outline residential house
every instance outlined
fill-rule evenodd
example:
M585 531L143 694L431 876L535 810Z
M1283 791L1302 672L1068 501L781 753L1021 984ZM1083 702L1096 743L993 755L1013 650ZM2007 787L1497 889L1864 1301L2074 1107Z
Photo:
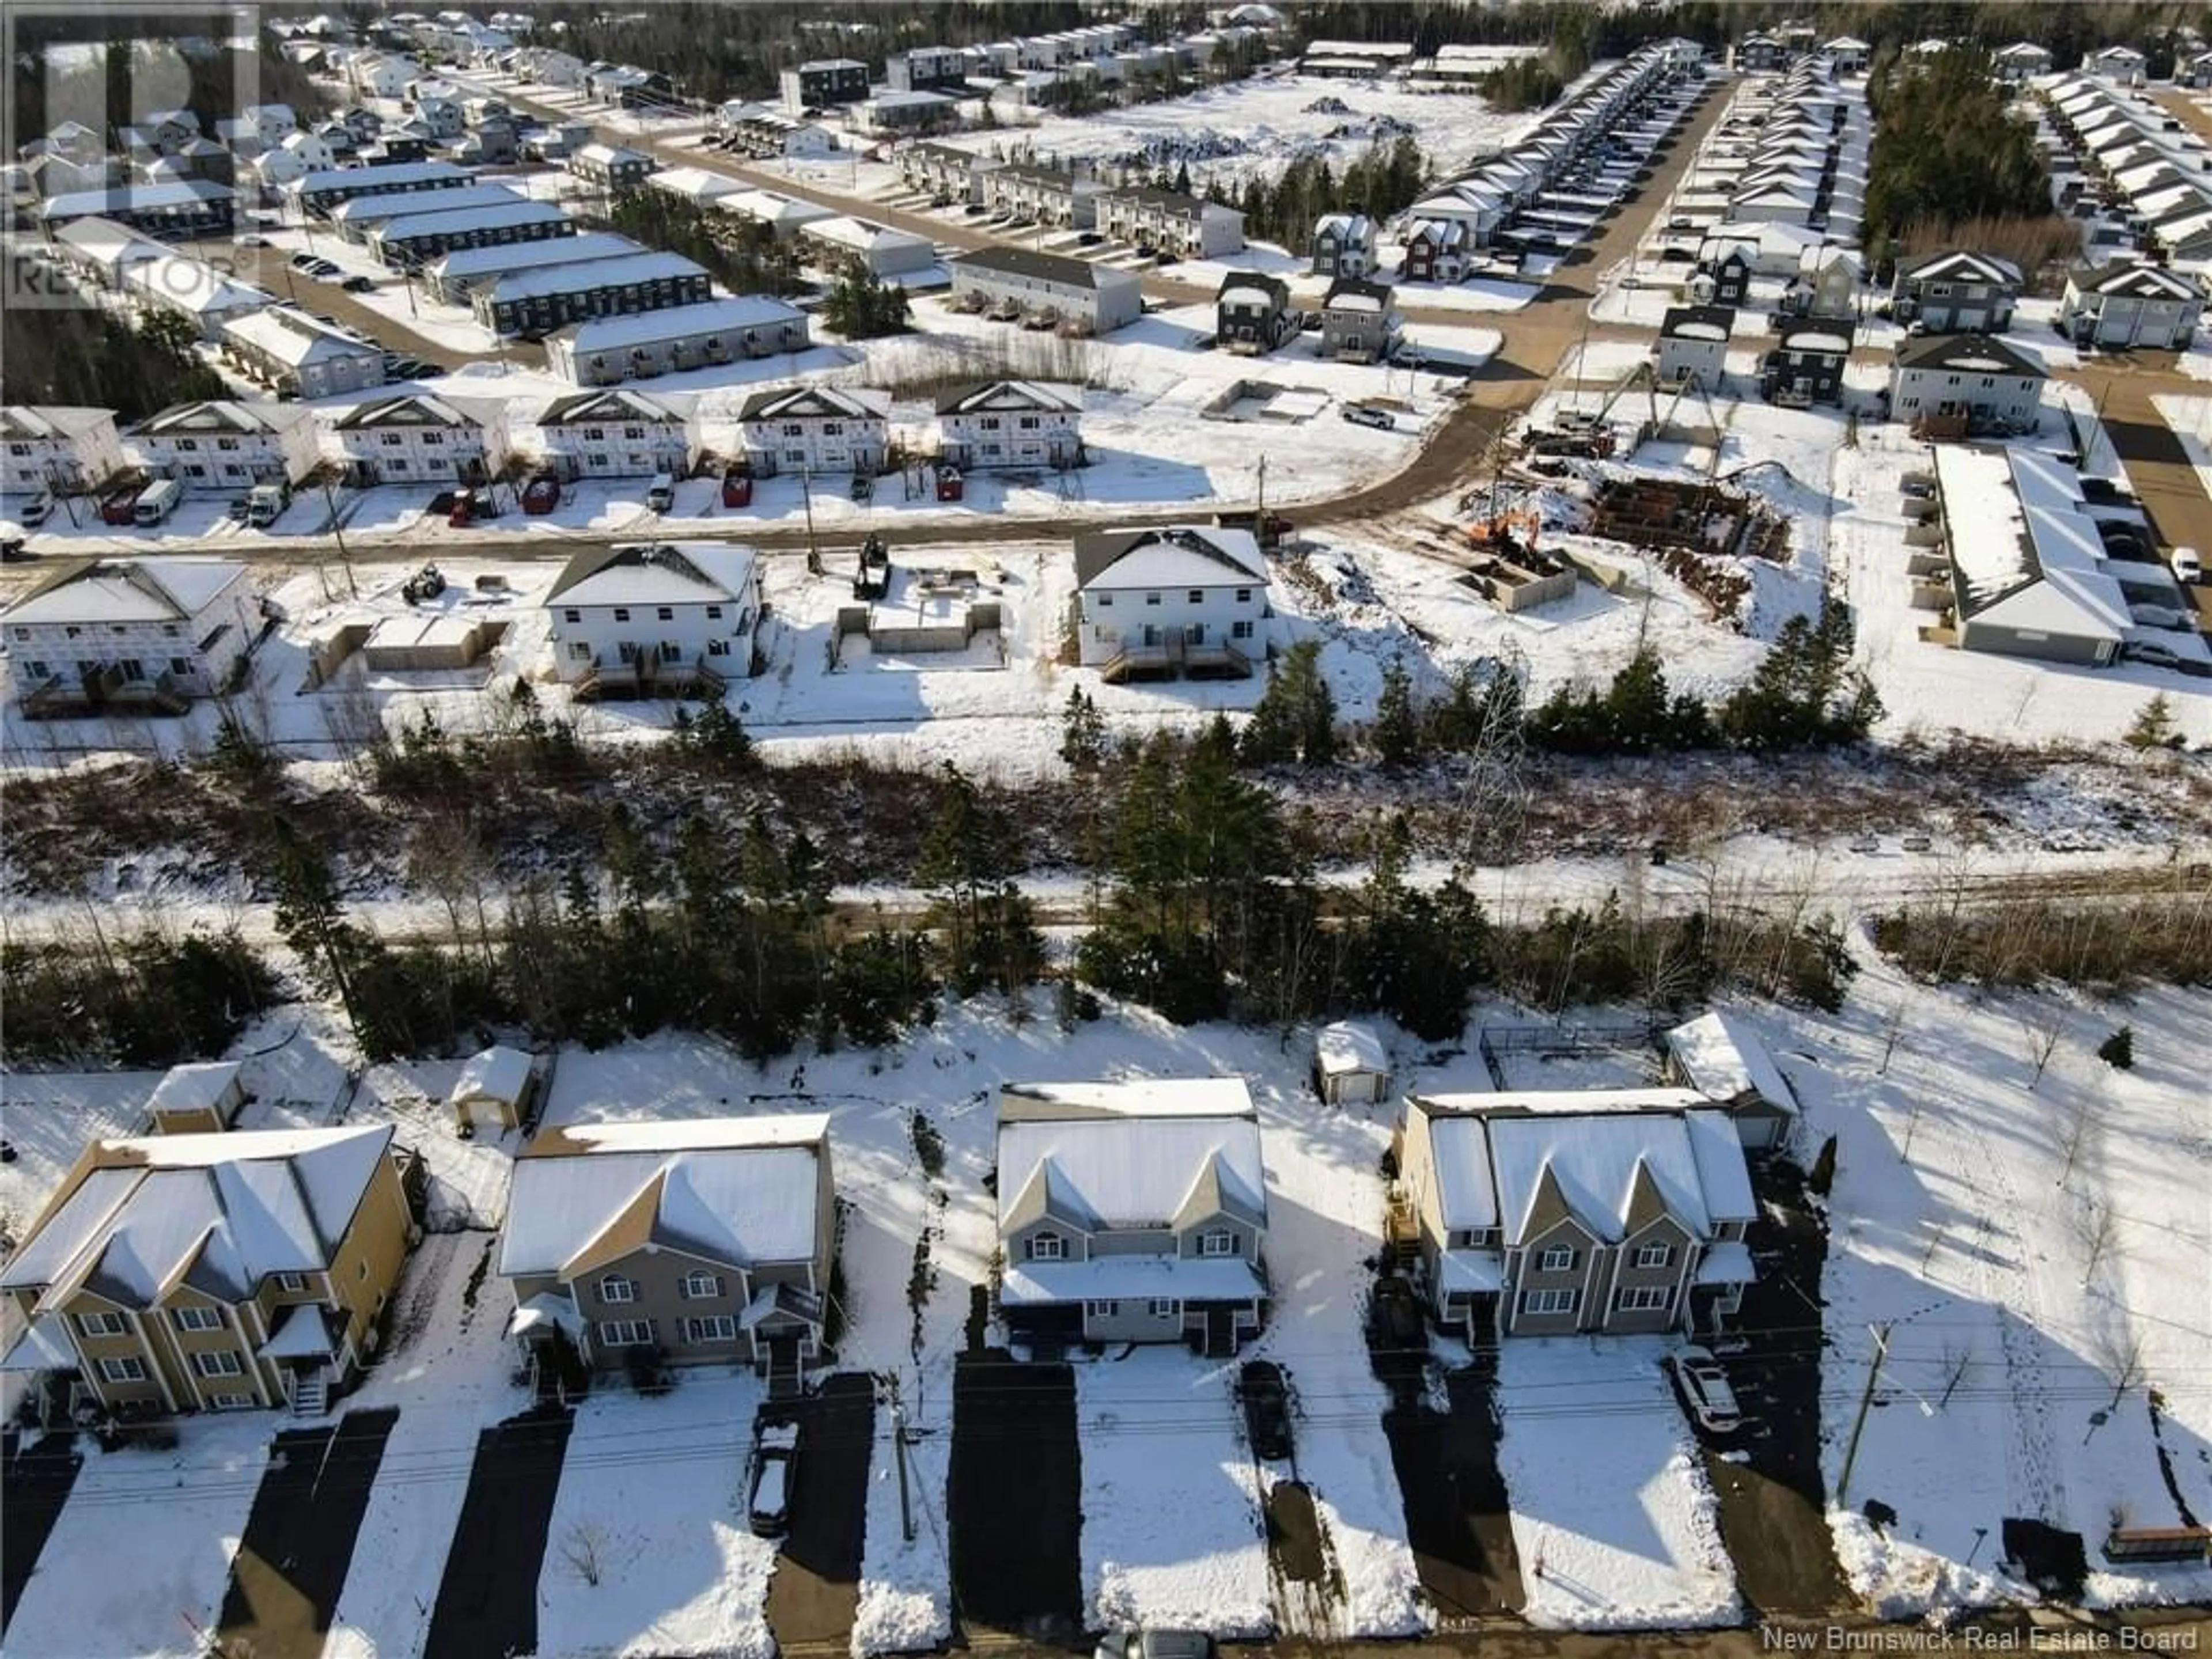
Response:
M94 217L106 219L152 236L173 239L228 234L235 224L236 197L231 187L209 179L191 179L170 183L129 185L54 195L45 201L38 210L38 220L49 234L74 222Z
M1239 1078L1086 1084L1006 1084L999 1097L995 1180L1000 1267L996 1290L999 1311L1015 1340L1043 1346L1084 1341L1185 1342L1212 1358L1226 1358L1261 1328L1269 1292L1264 1260L1268 1224L1267 1186L1256 1112Z
M714 693L729 678L750 676L763 602L763 572L755 550L734 543L702 542L590 546L574 555L541 601L549 616L554 672L578 696L654 691Z
M811 111L862 101L868 96L870 86L867 64L848 58L811 61L781 70L779 82L784 107L793 116L802 116Z
M1954 334L1905 339L1896 347L1887 390L1890 418L1919 426L1925 422L1957 423L1954 435L1989 432L2013 434L2034 430L2039 423L2045 373L2042 367L2002 341L1980 334Z
M1892 314L1899 324L1917 325L1922 332L2000 332L2009 327L2023 281L2019 267L2008 259L1963 251L1946 251L1898 262L1891 289Z
M1664 1080L1673 1085L1692 1089L1728 1114L1741 1146L1749 1152L1767 1153L1787 1149L1802 1113L1796 1094L1764 1042L1739 1016L1717 1009L1663 1033Z
M1839 36L1825 42L1820 48L1820 54L1827 59L1837 75L1854 75L1865 72L1869 66L1872 52L1871 44L1856 37Z
M345 467L349 481L357 485L423 483L476 485L498 476L507 460L509 447L507 405L500 400L463 400L419 393L372 400L338 413L326 428L331 453Z
M1367 277L1376 271L1376 222L1364 213L1333 213L1322 216L1314 225L1310 273L1328 276Z
M1078 466L1083 464L1080 389L1022 381L991 381L959 384L939 393L935 403L939 461L963 470Z
M1331 360L1372 363L1390 360L1399 345L1401 323L1393 304L1393 289L1389 283L1340 277L1333 282L1323 301L1322 356Z
M319 455L311 411L295 405L262 402L209 401L172 405L156 413L123 434L127 457L155 477L179 479L188 491L213 490L234 495L263 483L298 484L315 469Z
M224 361L282 397L323 398L382 386L387 380L383 349L374 341L326 323L292 306L270 306L226 321L220 333L219 348Z
M52 252L70 271L113 293L123 289L125 273L134 264L172 257L169 246L113 222L94 218L77 221L62 228L52 238Z
M1710 258L1701 258L1696 269L1710 289L1707 303L1736 309L1747 304L1753 270L1752 258L1741 246L1732 246Z
M1992 54L1993 74L1996 79L2008 83L2017 84L2050 72L2052 60L2051 52L2040 44L2027 41L2018 41L1999 49Z
M1734 53L1734 66L1739 73L1765 73L1779 71L1787 66L1790 54L1784 43L1771 35L1762 33L1753 33L1744 37L1737 43Z
M240 112L240 119L252 128L266 145L276 145L298 131L300 125L295 112L289 104L272 103L248 106Z
M744 456L753 472L763 477L796 473L807 476L842 473L872 477L885 470L888 453L888 417L891 399L888 392L823 386L802 386L757 392L742 404L738 417Z
M2079 264L2069 271L2058 318L2061 328L2078 343L2124 349L2182 349L2191 342L2203 307L2204 288L2196 277L2165 267L2121 261L2101 268Z
M1842 398L1843 373L1851 348L1852 331L1850 322L1823 319L1788 324L1780 331L1779 345L1765 355L1761 368L1761 392L1768 400L1788 406L1803 406L1812 403L1840 404Z
M770 106L743 100L730 100L710 118L710 130L724 149L757 159L819 157L835 153L838 146L833 135L819 124L798 119Z
M1141 283L1136 274L1096 263L1015 247L993 246L959 254L951 260L952 298L1035 316L1048 312L1074 331L1104 334L1137 319L1143 313Z
M467 131L466 113L459 95L449 90L431 91L419 89L413 99L412 118L427 128L432 140L442 145L460 141Z
M409 61L378 52L354 55L346 64L346 77L357 95L392 100L400 100L416 73L416 66Z
M777 241L793 241L807 225L836 216L827 207L765 191L741 191L716 199L715 209L768 230Z
M527 198L507 185L494 183L467 183L423 191L387 192L355 198L331 207L326 216L349 241L366 244L377 228L398 219L469 210L500 210L526 203Z
M623 1370L642 1353L659 1364L748 1364L768 1377L773 1392L795 1391L802 1370L821 1362L838 1226L827 1114L566 1125L535 1134L515 1158L498 1266L514 1301L508 1331L548 1370L572 1358L597 1370Z
M529 241L568 239L575 234L577 224L553 203L520 201L508 205L459 209L388 218L369 228L367 239L371 252L385 264L412 270L454 250Z
M1109 681L1138 673L1187 672L1249 675L1253 662L1268 655L1273 614L1266 562L1249 531L1217 526L1164 526L1097 532L1077 537L1073 549L1077 586L1072 608L1081 665L1098 668Z
M1006 164L989 169L981 179L984 202L995 214L1011 215L1019 221L1061 228L1082 230L1097 228L1098 204L1107 188L1097 181L1066 170L1025 164Z
M1708 1332L1723 1327L1756 1274L1745 1235L1759 1215L1742 1146L1729 1116L1694 1090L1581 1091L1409 1097L1398 1136L1399 1175L1390 1221L1393 1243L1414 1249L1435 1315L1480 1345L1500 1337Z
M1672 386L1687 381L1711 393L1725 385L1726 357L1735 313L1732 308L1721 306L1692 306L1669 308L1663 315L1656 351L1656 372L1659 381Z
M683 255L665 252L642 251L623 257L567 263L510 272L474 288L468 301L478 324L497 335L540 337L561 326L594 317L647 313L707 301L712 297L712 283L705 269ZM550 239L544 246L557 247L579 239L566 236Z
M283 1405L315 1415L360 1370L417 1230L404 1195L390 1124L334 1128L171 1135L96 1142L88 1147L27 1230L0 1276L0 1291L66 1364L89 1399L108 1412L154 1413Z
M1298 330L1298 313L1291 307L1289 285L1283 278L1261 272L1232 270L1223 278L1216 300L1216 341L1221 349L1236 355L1265 355L1293 336Z
M500 245L450 251L429 264L421 274L432 296L442 303L469 306L473 294L507 276L629 258L648 252L640 242L614 232L584 232L573 236L552 238L532 243Z
M62 702L126 706L150 699L205 697L226 690L258 635L263 620L248 568L240 562L180 558L108 559L82 557L45 565L33 586L0 616L15 696L28 709L44 695Z
M2212 85L2212 52L2201 52L2190 56L2184 65L2179 77L2191 88L2201 89Z
M925 46L886 54L885 82L892 89L902 91L963 92L970 65L968 52L960 48Z
M0 408L0 494L15 500L45 492L58 496L94 492L125 467L114 411L104 409L54 405L9 405Z
M472 176L467 170L447 161L414 161L385 162L310 173L293 187L302 210L319 218L327 218L334 207L358 198L399 192L449 189L470 184Z
M906 135L945 130L957 124L959 104L953 96L936 92L878 90L862 101L848 106L848 121L862 132L885 135Z
M165 152L173 151L202 135L199 116L189 107L152 111L139 118L134 125L150 136L155 147Z
M662 474L688 477L698 460L702 441L692 400L658 398L626 388L587 392L552 400L537 416L538 447L546 467L564 479L615 477L649 478Z
M567 172L603 195L611 196L640 185L659 164L650 154L625 146L591 143L567 157Z
M810 343L807 313L769 296L757 295L708 301L636 315L604 317L572 324L546 337L548 369L579 386L604 386L718 364L805 351Z
M932 270L937 261L936 249L928 238L851 217L834 216L806 223L798 233L799 242L809 258L824 270L836 273L859 272L880 279Z
M2131 86L2141 84L2148 59L2143 52L2124 45L2114 45L2087 55L2084 62L2084 70L2100 79L2117 85Z
M229 277L220 267L198 259L166 253L160 258L131 262L120 272L120 289L132 302L143 309L169 313L185 319L204 342L216 341L228 322L273 303L270 294Z
M1097 228L1103 234L1135 246L1188 258L1211 258L1241 252L1244 246L1242 213L1236 210L1177 191L1146 186L1123 186L1103 191L1097 198Z
M1447 284L1455 284L1465 279L1469 265L1474 239L1465 222L1455 219L1415 218L1407 226L1400 276L1405 281Z
M952 203L981 204L985 200L984 175L1004 163L987 155L979 155L951 144L930 141L918 141L901 146L896 157L902 181L909 189L922 191L950 206Z

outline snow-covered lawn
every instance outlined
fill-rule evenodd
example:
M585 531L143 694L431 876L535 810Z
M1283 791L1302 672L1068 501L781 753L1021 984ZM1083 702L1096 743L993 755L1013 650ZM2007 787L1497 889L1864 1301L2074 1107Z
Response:
M1198 1360L1179 1347L1109 1351L1103 1359L1075 1366L1083 1490L1082 1568L1087 1619L1091 1625L1202 1628L1223 1638L1271 1634L1267 1554L1253 1459L1237 1431L1232 1366Z
M271 1413L254 1412L185 1419L176 1425L179 1444L173 1450L127 1449L103 1455L88 1437L79 1440L85 1462L7 1629L8 1653L103 1659L199 1659L218 1621L230 1571L280 1419Z
M1715 1500L1694 1443L1661 1363L1668 1344L1660 1338L1511 1340L1500 1345L1496 1400L1504 1425L1498 1459L1511 1500L1514 1540L1522 1565L1528 1622L1543 1628L1692 1627L1733 1623L1741 1612L1731 1565L1719 1537Z
M937 1647L951 1634L949 1524L940 1502L946 1487L951 1446L950 1428L937 1428L910 1441L907 1453L909 1482L921 1500L913 1504L915 1535L911 1544L905 1540L892 1427L888 1413L879 1413L868 1480L864 1561L850 1652L859 1659L871 1654L917 1652Z
M763 1611L777 1546L754 1535L747 1524L745 1478L753 1422L763 1387L748 1372L715 1368L685 1371L674 1391L658 1400L640 1397L617 1383L600 1389L578 1407L550 1522L539 1588L540 1659L606 1659L610 1656L716 1655L732 1659L770 1659L776 1650Z

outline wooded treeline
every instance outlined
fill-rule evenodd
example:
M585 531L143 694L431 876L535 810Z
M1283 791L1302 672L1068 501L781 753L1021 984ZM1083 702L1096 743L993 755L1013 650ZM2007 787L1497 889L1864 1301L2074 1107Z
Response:
M57 293L45 274L9 255L9 304L0 307L0 358L7 399L12 403L112 408L123 425L141 419L173 404L230 396L221 376L196 354L197 334L181 317L167 313L149 313L137 326L74 295Z
M1865 201L1864 240L1877 256L1899 238L1942 240L1940 230L1971 221L2016 220L2040 226L2055 220L2048 167L2036 141L2033 123L2009 111L2014 92L1992 82L1988 52L1978 46L1960 46L1941 53L1902 61L1893 54L1877 65L1868 87L1875 122Z

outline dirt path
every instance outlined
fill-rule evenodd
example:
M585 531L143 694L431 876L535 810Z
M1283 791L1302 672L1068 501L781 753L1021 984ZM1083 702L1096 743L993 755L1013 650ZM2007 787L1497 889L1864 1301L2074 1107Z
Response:
M5 1459L0 1461L0 1632L5 1629L33 1571L43 1547L61 1513L83 1461L72 1434L18 1437L10 1430Z
M484 1431L479 1439L463 1504L434 1609L422 1659L487 1659L487 1656L535 1652L538 1646L538 1586L563 1460L574 1419L572 1410L542 1406Z
M217 1635L223 1651L251 1653L257 1659L319 1659L336 1604L352 1561L356 1539L398 1411L385 1409L349 1413L331 1427L278 1433L233 1563Z

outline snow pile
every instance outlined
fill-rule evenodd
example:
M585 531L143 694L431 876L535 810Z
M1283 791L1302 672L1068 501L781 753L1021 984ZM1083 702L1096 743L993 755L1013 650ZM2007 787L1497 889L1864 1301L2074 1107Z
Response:
M1498 1459L1513 1502L1512 1527L1527 1595L1526 1617L1535 1626L1559 1629L1686 1628L1731 1624L1741 1615L1732 1566L1718 1533L1716 1500L1661 1364L1667 1345L1663 1339L1518 1339L1500 1344L1497 1402L1504 1426Z
M949 1538L945 1516L928 1497L945 1492L951 1446L949 1430L915 1439L908 1447L908 1476L920 1498L913 1503L916 1534L910 1543L905 1538L890 1414L878 1413L866 1502L866 1551L850 1650L857 1659L871 1654L916 1652L939 1647L951 1633Z
M1224 1639L1273 1634L1267 1549L1252 1461L1237 1437L1231 1371L1170 1347L1116 1351L1114 1357L1076 1368L1083 1491L1082 1554L1087 1622L1095 1626L1169 1626L1204 1629Z
M1830 1510L1828 1519L1838 1562L1849 1583L1866 1599L1869 1611L1884 1620L1899 1620L1921 1617L1938 1619L1953 1610L1993 1604L2033 1594L2000 1574L1966 1566L1891 1536L1856 1511Z

